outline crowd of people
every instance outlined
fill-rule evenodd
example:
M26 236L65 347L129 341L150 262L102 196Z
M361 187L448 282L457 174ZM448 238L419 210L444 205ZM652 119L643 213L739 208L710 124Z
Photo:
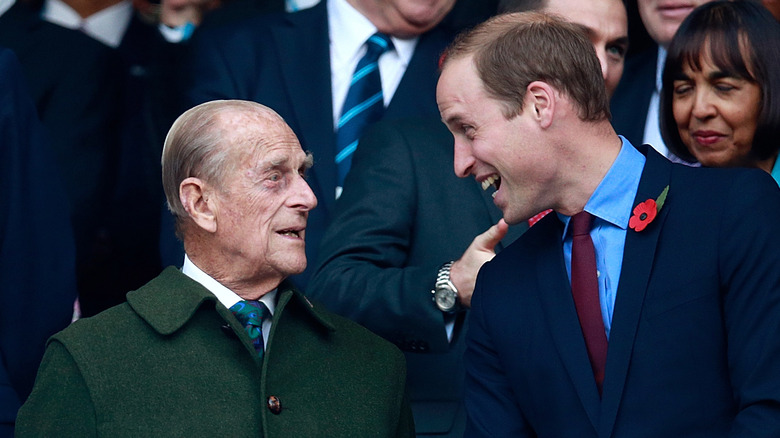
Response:
M780 210L780 12L775 1L699 0L683 4L653 0L320 0L164 0L159 4L136 0L0 0L0 207L0 436L215 436L547 436L551 437L780 436L780 391L775 369L780 360L780 238L772 225Z

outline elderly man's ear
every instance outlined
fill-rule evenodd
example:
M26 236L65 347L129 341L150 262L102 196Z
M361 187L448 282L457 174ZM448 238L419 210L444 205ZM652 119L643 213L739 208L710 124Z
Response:
M202 180L194 177L188 177L181 182L179 189L179 193L180 199L191 220L201 228L206 231L212 233L216 232L217 228L216 210L217 206L214 195L214 190Z

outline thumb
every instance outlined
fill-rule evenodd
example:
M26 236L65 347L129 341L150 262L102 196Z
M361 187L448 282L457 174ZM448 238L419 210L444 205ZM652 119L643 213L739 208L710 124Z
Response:
M481 248L485 250L493 251L495 247L506 235L508 231L508 225L502 217L498 222L476 238L476 241Z

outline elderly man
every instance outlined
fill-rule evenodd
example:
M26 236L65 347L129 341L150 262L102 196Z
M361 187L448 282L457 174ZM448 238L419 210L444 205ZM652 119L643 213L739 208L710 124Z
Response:
M484 262L517 238L526 228L524 223L507 229L504 224L492 227L501 217L490 196L471 180L458 179L452 169L452 137L440 117L380 122L362 138L343 195L338 201L333 223L324 236L314 275L306 293L329 308L360 323L393 342L405 351L408 369L407 382L418 436L461 437L465 426L463 352L466 315L478 270ZM547 0L541 3L525 0L507 0L499 5L505 10L525 9L539 7L559 14L583 27L599 55L605 84L611 91L619 82L627 40L626 12L621 0ZM439 301L431 300L434 289Z
M751 169L699 169L671 163L649 147L636 148L615 133L609 121L609 107L596 52L578 27L543 14L499 16L460 38L447 51L436 95L443 119L454 136L454 167L460 177L472 175L486 188L494 187L493 199L509 224L522 222L543 209L555 209L480 269L473 295L466 355L467 437L674 437L780 436L780 377L775 369L780 361L780 237L774 225L780 212L780 192L767 173Z
M195 107L182 115L170 130L163 153L163 185L187 254L182 273L171 267L139 290L128 293L127 302L91 318L80 320L50 340L32 395L19 414L17 436L356 436L412 436L413 424L404 392L405 370L402 354L393 346L355 324L316 307L283 280L305 268L304 237L308 213L318 203L304 178L312 157L304 153L292 131L275 112L259 104L240 101L215 101Z
M365 127L376 121L423 116L438 116L435 95L439 55L454 36L451 30L439 24L453 7L455 0L324 0L314 7L291 14L255 17L226 27L207 29L194 37L190 68L191 80L187 90L187 104L191 105L214 99L243 99L262 103L275 109L288 122L306 150L310 150L318 161L309 181L321 205L309 219L307 254L310 261L314 262L321 237L330 222L336 200L344 183L358 139ZM300 287L306 287L310 269L292 279Z

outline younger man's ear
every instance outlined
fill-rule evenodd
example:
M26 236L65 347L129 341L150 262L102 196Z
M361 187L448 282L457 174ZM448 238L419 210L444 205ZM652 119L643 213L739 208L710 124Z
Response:
M548 84L542 81L534 81L527 86L526 93L526 104L533 112L532 114L539 123L542 128L548 128L552 123L556 102L555 90Z

